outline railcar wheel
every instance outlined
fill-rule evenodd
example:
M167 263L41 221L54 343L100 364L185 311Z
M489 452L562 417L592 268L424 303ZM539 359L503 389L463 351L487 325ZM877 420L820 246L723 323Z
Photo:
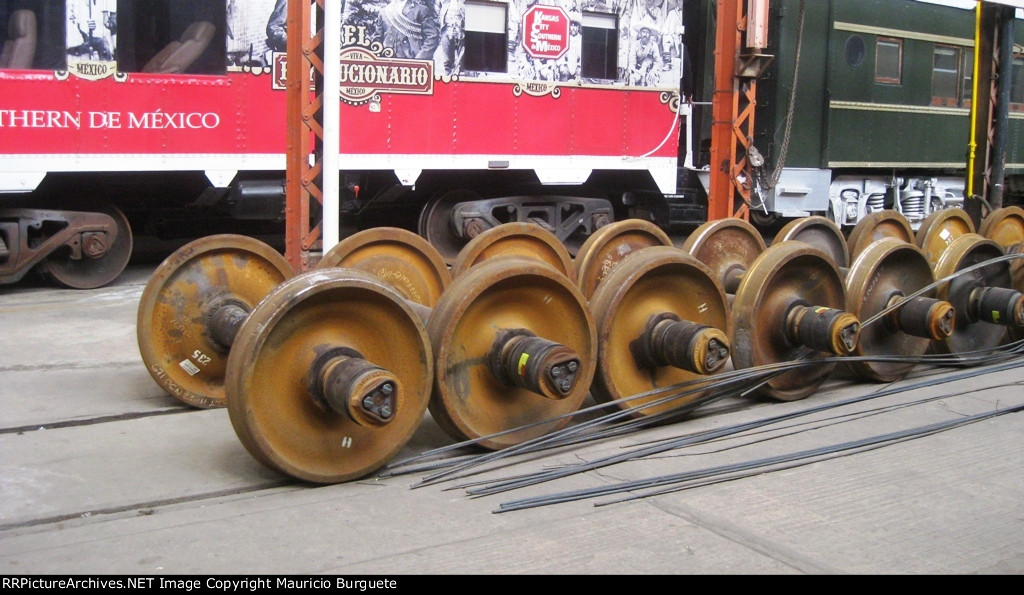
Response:
M927 258L934 265L944 251L958 238L966 234L975 233L975 229L972 219L961 209L952 208L935 211L925 219L916 233L915 240L916 245L924 250Z
M435 358L434 392L429 408L433 417L448 434L458 440L478 440L481 447L496 450L558 430L569 422L568 414L577 411L588 393L594 375L597 349L596 330L583 296L572 282L546 264L513 256L487 260L455 278L432 312L427 326Z
M1024 324L1024 296L1013 289L1010 268L1007 262L999 262L967 273L939 286L936 297L952 303L957 312L954 334L943 341L933 341L932 346L936 352L956 354L994 348L1003 343L1008 327L1018 332ZM942 279L969 267L1004 255L1004 251L995 241L970 233L955 239L934 264L935 279Z
M354 268L369 272L384 282L389 284L408 300L432 308L451 281L451 274L440 253L421 236L400 228L381 227L361 231L342 240L325 254L317 265L316 269L335 268Z
M1024 208L1013 206L994 210L983 220L977 234L994 241L1005 249L1009 248L1024 241Z
M427 202L420 214L417 232L439 251L447 264L451 266L466 242L455 231L452 225L452 213L455 206L462 202L477 200L481 197L475 192L465 190L454 190L438 195Z
M1024 258L1009 261L1012 287L1018 291L1024 292ZM1024 338L1024 327L1009 326L1007 338L1010 341L1016 341ZM1005 253L1024 255L1024 240L1007 248Z
M137 338L141 355L149 373L164 390L186 404L200 408L212 408L225 406L224 377L233 336L216 332L217 311L234 314L236 324L272 289L294 275L294 270L285 258L271 247L251 237L223 234L198 239L178 249L157 267L142 293L137 316Z
M773 240L772 245L785 241L801 241L809 244L825 252L839 268L845 268L849 267L849 253L846 239L841 230L832 220L821 216L812 216L794 220L787 224L778 232Z
M733 325L732 347L734 368L740 369L800 360L818 360L826 353L849 355L856 347L859 322L855 316L844 311L846 302L844 285L838 268L824 252L803 242L783 242L768 249L756 260L743 278L732 303ZM813 393L835 366L834 362L802 367L776 375L761 386L760 391L778 400L798 400Z
M1024 253L1024 209L1016 206L999 208L990 213L982 222L978 234L996 242L1009 254L1015 254ZM1024 291L1024 258L1009 261L1012 287L1019 291ZM1008 339L1014 341L1024 338L1024 328L1011 326L1008 330Z
M594 292L590 304L598 332L598 368L592 389L595 400L613 403L637 417L652 415L672 410L699 399L706 391L656 405L649 405L665 395L633 399L634 395L699 379L724 370L729 357L729 312L725 291L709 269L687 253L673 247L653 246L638 250L629 257L629 265L612 268Z
M429 400L433 365L426 328L404 298L366 272L352 269L323 269L300 274L280 285L258 304L246 320L229 358L226 379L227 405L232 426L245 448L258 460L280 473L313 483L335 483L360 478L383 466L405 446L422 420Z
M870 213L857 224L851 232L847 240L850 255L848 259L851 263L870 245L877 240L889 237L895 238L910 244L915 244L915 234L908 220L900 212L893 210L885 210Z
M780 219L779 215L775 213L766 213L760 209L755 208L748 211L750 221L756 226L762 228L768 228L778 223Z
M738 288L742 277L752 264L767 248L761 235L750 223L738 218L730 218L707 222L696 229L682 245L682 249L710 268L715 278L721 281L726 292L733 295Z
M880 238L865 248L854 262L846 278L846 310L862 321L870 319L934 282L932 269L921 249L896 237ZM920 356L926 353L932 340L948 337L953 331L955 320L954 308L948 303L934 299L936 293L934 289L919 297L906 301L900 308L874 323L862 327L854 356ZM852 361L848 364L858 376L881 382L891 382L905 377L916 366L914 362L880 361Z
M75 289L93 289L109 284L123 272L129 261L132 253L133 240L130 225L124 213L114 205L107 203L102 203L87 209L108 215L115 221L116 233L114 239L95 234L83 234L77 257L73 257L73 252L68 248L60 248L45 258L39 265L39 270L50 278L65 286Z
M584 296L589 299L605 277L613 271L622 260L645 248L656 246L673 246L672 241L666 233L654 224L640 219L628 219L601 227L583 243L575 258L575 276Z
M451 269L452 276L457 277L465 273L469 268L496 257L515 255L546 263L575 283L576 276L572 257L567 248L554 234L537 224L522 222L513 222L500 225L485 231L469 241L459 253Z

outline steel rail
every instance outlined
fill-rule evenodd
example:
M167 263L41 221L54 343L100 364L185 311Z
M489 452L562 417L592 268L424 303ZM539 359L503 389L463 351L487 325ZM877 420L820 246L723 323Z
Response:
M458 474L511 456L546 450L631 432L653 425L661 425L669 422L713 401L727 397L743 396L749 385L745 383L730 391L709 394L706 398L690 403L685 407L615 425L605 430L594 430L591 434L581 435L585 431L600 427L628 415L630 411L619 411L578 424L499 451L462 458L450 463L446 460L435 463L430 469L448 468L448 470L425 477L413 487L430 485L446 478L452 479ZM894 360L905 361L943 361L964 367L969 362L986 360L991 361L993 357L999 357L998 348L962 354L952 357L942 354L926 354L922 356L851 356L826 358L810 361L789 362L736 371L738 377L729 381L740 383L750 380L757 382L765 372L772 374L791 369L797 365L816 365L826 362ZM1019 354L1024 348L1024 340L1006 347L1007 356ZM643 406L655 406L693 392L689 391L669 396ZM468 443L461 443L453 446L463 446ZM400 470L390 474L401 474Z
M703 443L828 410L860 403L872 399L990 373L1024 366L1024 361L1016 361L1006 364L974 369L954 375L947 375L900 387L895 387L831 403L814 406L802 410L768 417L718 429L666 439L661 442L583 463L578 463L534 473L529 478L510 481L499 479L489 481L490 487L470 490L469 496L482 496L517 489L620 463L661 453L691 445Z
M1024 411L1024 404L1012 407L930 424L832 445L738 463L679 473L591 488L561 492L549 495L504 502L493 512L498 513L572 501L628 491L705 478L731 473L761 469L763 474L765 467L803 460L876 445L881 446L929 435L1007 414Z
M833 427L851 421L859 421L874 416L954 397L959 397L984 391L1016 385L1021 385L1024 381L997 384L953 393L938 395L901 403L896 403L859 411L830 416L815 420L803 421L772 430L762 429L745 435L757 439L736 444L728 445L718 449L701 451L698 455L716 454L776 439L798 435L804 433ZM687 453L667 454L661 458L668 458L697 456ZM646 458L660 458L654 455ZM776 433L782 430L786 433ZM757 437L762 434L766 437Z
M554 441L578 434L597 426L610 423L620 419L632 416L634 411L641 408L652 407L699 392L707 390L708 381L702 379L631 396L618 402L646 397L670 391L683 385L701 384L698 388L672 394L628 410L620 410L533 439L527 440L504 449L480 455L473 460L443 472L432 474L412 486L419 487L432 484L458 472L482 465L488 462L543 448L551 448ZM727 380L712 383L715 387L733 382L743 383L741 388L745 390L749 386L745 382L752 378L756 381L760 381L764 374L777 374L801 365L816 364L821 360L811 362L789 362L735 371L735 376ZM396 467L414 460L436 455L440 452L472 445L488 437L482 437L477 439L463 442L427 452L395 464ZM692 409L731 394L710 394L686 405ZM606 403L589 408L591 411L615 405ZM636 422L645 426L657 423L653 420L647 419ZM579 410L556 419L578 415L585 410ZM500 434L515 432L530 426L504 431ZM383 473L396 474L391 468ZM674 410L673 416L680 415L679 410ZM547 420L539 423L547 423L553 420ZM721 378L724 374L715 377Z

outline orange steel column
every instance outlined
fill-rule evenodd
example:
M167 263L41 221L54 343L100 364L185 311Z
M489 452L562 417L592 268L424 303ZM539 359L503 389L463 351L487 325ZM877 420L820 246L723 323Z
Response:
M288 32L287 43L286 109L287 125L285 257L297 271L302 272L312 267L311 254L319 245L321 234L320 223L313 224L314 216L319 220L322 209L322 165L317 148L322 144L323 135L318 114L322 106L321 85L317 84L316 93L311 93L315 70L318 79L322 78L322 31L312 36L311 27L312 9L316 7L318 14L317 22L322 22L323 0L288 0L287 27ZM311 165L310 155L316 156Z
M743 0L720 0L717 5L714 92L712 102L713 115L708 210L708 220L715 220L734 216L747 219L751 179L747 174L747 151L753 138L754 122L754 109L756 105L756 84L754 78L741 77L738 72L738 60L743 47L747 21ZM738 193L743 202L737 209L735 198Z

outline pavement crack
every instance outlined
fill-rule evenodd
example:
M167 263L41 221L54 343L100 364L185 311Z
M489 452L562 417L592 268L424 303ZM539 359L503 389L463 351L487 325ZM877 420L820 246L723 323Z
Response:
M6 428L0 428L0 435L28 433L43 430L51 430L72 427L93 425L110 422L136 419L189 412L194 410L183 406L170 409L152 411L124 413L115 415L101 416L90 418L38 424Z
M270 481L250 486L215 491L191 495L128 504L120 506L69 513L47 517L26 520L14 523L0 524L0 532L49 525L71 521L82 521L112 516L117 517L129 512L142 516L147 516L155 514L159 508L181 504L245 494L294 485L295 481L288 479Z

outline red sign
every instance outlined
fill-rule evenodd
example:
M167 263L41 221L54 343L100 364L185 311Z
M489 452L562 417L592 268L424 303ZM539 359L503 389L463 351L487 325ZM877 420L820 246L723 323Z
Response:
M534 5L528 9L524 15L523 21L524 33L522 37L523 46L529 55L536 58L557 59L564 55L568 51L570 22L568 15L559 7L539 5Z

